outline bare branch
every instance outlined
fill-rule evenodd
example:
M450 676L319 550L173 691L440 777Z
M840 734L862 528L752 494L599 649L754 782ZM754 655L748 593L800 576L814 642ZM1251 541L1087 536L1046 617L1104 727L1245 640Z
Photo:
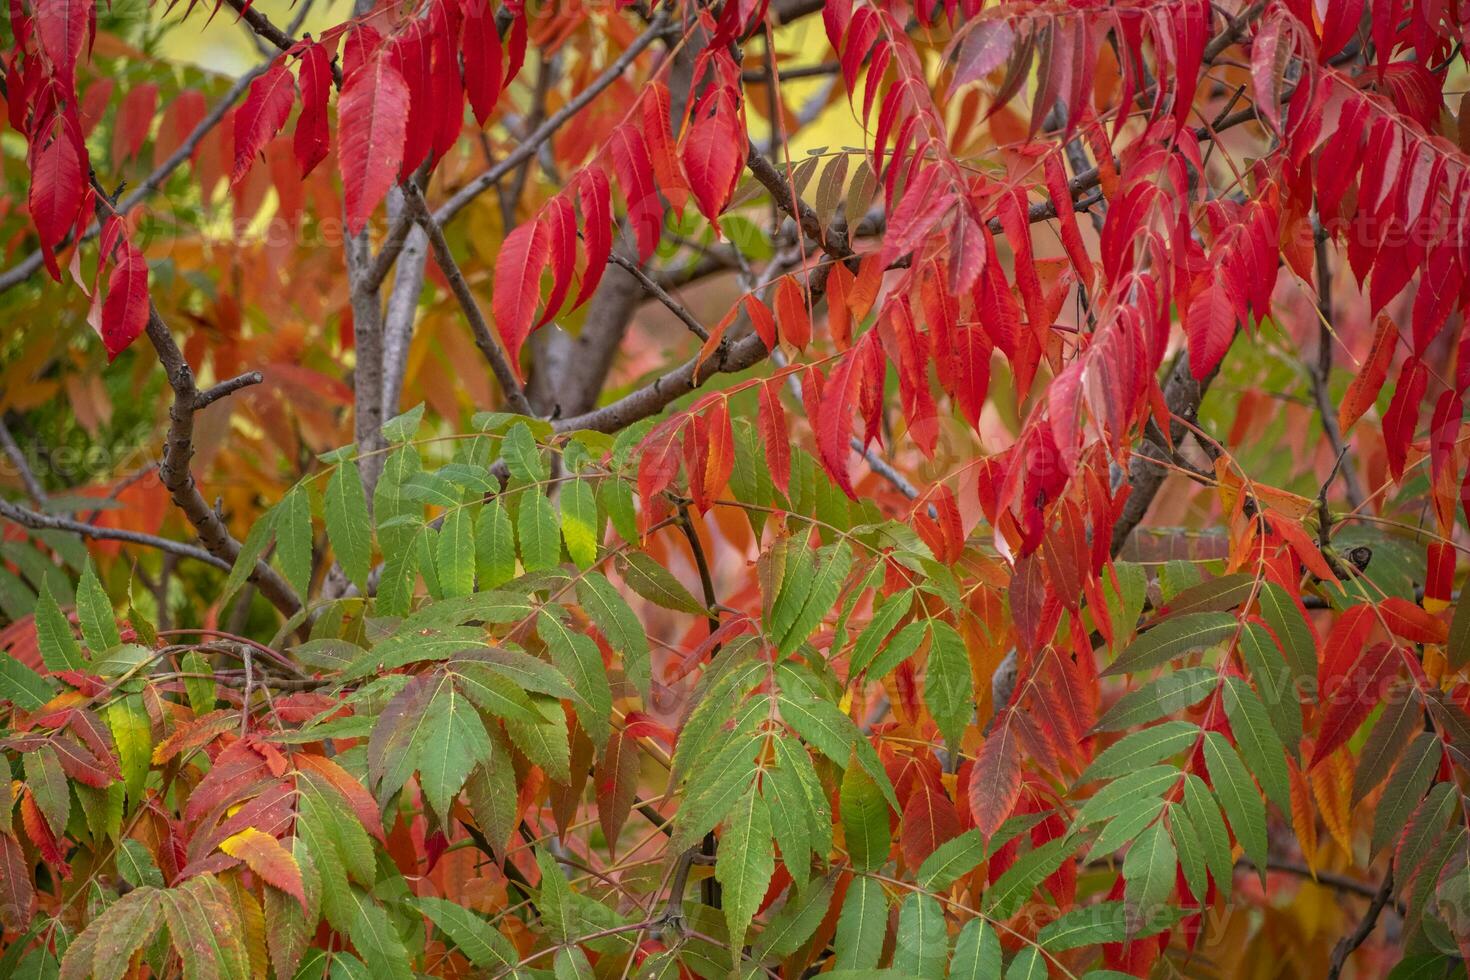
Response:
M259 371L252 371L219 383L197 394L195 401L195 410L201 410L216 401L246 387L262 383L263 377Z
M465 314L474 336L476 344L489 363L512 409L519 414L528 415L533 413L509 360L491 331L444 237L440 226L428 209L417 187L410 184L404 187L405 210L424 228L436 260Z
M32 470L25 455L0 416L0 446L13 463L30 499L38 506L43 506L49 497L40 481Z
M0 499L0 516L20 526L35 530L51 530L72 533L92 540L107 540L133 544L200 561L228 571L232 564L195 545L124 529L100 527L89 523L59 516L40 513Z
M647 293L655 298L680 320L693 333L702 341L709 340L709 334L705 327L676 299L672 296L660 285L646 274L638 264L613 251L609 256L610 261L622 268L635 278Z
M1391 864L1384 876L1383 880L1364 915L1352 933L1340 939L1333 950L1327 980L1336 980L1342 975L1347 959L1372 933L1382 912L1392 895L1394 874Z

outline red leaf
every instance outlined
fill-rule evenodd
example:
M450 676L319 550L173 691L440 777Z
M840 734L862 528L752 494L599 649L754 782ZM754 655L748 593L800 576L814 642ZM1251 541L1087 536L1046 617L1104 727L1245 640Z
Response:
M583 218L586 261L578 294L573 303L574 308L579 306L592 295L605 270L611 249L612 215L609 184L606 173L596 166L590 166L582 171L576 185Z
M1395 635L1414 643L1441 644L1447 641L1448 631L1446 624L1415 603L1401 597L1391 596L1377 604L1387 628Z
M818 453L823 466L836 484L851 498L856 498L849 470L850 444L852 436L853 403L861 376L859 372L865 353L873 347L870 339L876 335L870 330L839 362L832 372L822 393L819 416L815 421Z
M620 832L630 813L636 796L640 766L640 751L635 737L615 730L609 738L601 759L593 770L599 822L609 845L609 851L614 853Z
M761 384L759 390L758 429L767 467L774 485L784 494L789 494L790 466L790 446L784 410L780 400L780 387L783 379L773 378Z
M83 195L86 179L78 140L73 138L70 125L64 117L56 116L44 126L32 141L31 182L29 197L29 209L43 248L52 249L63 240L75 221Z
M549 263L552 273L552 286L541 317L536 324L537 329L549 322L559 311L570 286L575 269L576 245L577 237L574 212L570 202L561 194L549 200L542 210L540 217L547 229Z
M683 143L682 157L689 184L700 210L718 231L717 219L726 207L737 183L743 161L745 147L734 124L740 112L735 97L729 90L723 87L706 96Z
M1339 410L1339 428L1345 432L1372 406L1384 384L1397 343L1398 332L1394 322L1385 315L1380 315L1376 324L1376 330L1371 350L1361 370L1352 378Z
M914 779L913 789L905 803L902 818L900 843L905 862L911 868L917 869L940 845L961 833L960 819L952 802L925 779Z
M34 24L41 49L51 64L54 73L68 89L74 86L75 70L84 44L95 23L95 6L93 0L40 0L35 7Z
M622 125L613 131L609 140L613 163L627 207L629 223L632 227L638 244L640 262L647 262L657 246L663 222L663 207L654 188L652 177L652 166L644 140L638 130L628 125Z
M1347 742L1386 693L1386 684L1396 673L1399 660L1395 648L1389 643L1377 643L1358 654L1353 663L1331 683L1323 685L1322 700L1326 706L1311 764L1313 768L1339 747Z
M811 320L807 309L805 292L792 276L784 276L776 284L774 300L776 320L780 328L780 336L799 349L805 350L811 339Z
M1391 402L1383 417L1383 435L1390 473L1396 481L1402 477L1409 447L1417 429L1421 401L1427 387L1429 375L1426 365L1416 357L1405 362L1401 367Z
M221 842L219 850L242 861L263 881L297 899L304 909L307 905L299 866L291 853L286 850L276 838L251 826Z
M1237 327L1236 309L1224 280L1213 276L1210 283L1191 300L1185 325L1189 343L1189 359L1191 372L1196 379L1203 379L1211 374L1230 347Z
M381 52L346 79L339 98L339 163L344 185L346 220L349 232L355 235L363 229L369 217L396 181L404 153L410 89L385 52Z
M303 179L326 157L330 144L327 107L332 79L327 51L321 44L310 42L305 45L301 58L299 72L302 107L296 126L293 143L294 152Z
M675 147L671 128L671 114L670 97L667 87L660 81L654 80L640 103L645 141L657 183L673 210L682 217L684 206L689 195L689 185Z
M1011 713L1007 712L1003 717L999 717L991 734L981 747L970 775L969 788L969 806L976 828L988 840L1010 814L1019 798L1022 784L1019 739L1011 729Z
M31 876L31 868L18 841L7 833L0 833L0 925L13 932L17 933L26 928L36 911L34 887ZM7 786L5 800L9 801L9 790Z
M157 105L158 87L151 83L141 83L131 88L123 98L115 118L112 147L112 157L115 164L120 166L136 156L148 137Z
M707 511L710 504L725 488L733 471L734 457L734 436L727 401L721 397L706 418L707 425L706 438L707 453L703 478L701 482L701 512Z
M148 265L141 252L125 239L120 244L119 253L108 279L106 297L102 304L100 333L111 362L143 332L149 320Z
M744 308L751 321L754 330L768 351L775 350L778 340L776 322L769 308L753 295L745 295L743 302Z
M235 184L244 177L263 148L283 127L295 101L295 81L282 60L252 82L246 99L234 117L235 157L231 179Z
M499 35L496 29L494 8L490 2L467 3L461 47L464 59L465 88L477 122L483 126L494 108L502 88L504 56Z
M497 329L507 350L512 368L520 378L519 356L521 348L530 331L540 292L540 277L549 260L548 236L540 218L517 226L505 239L496 262L492 307Z

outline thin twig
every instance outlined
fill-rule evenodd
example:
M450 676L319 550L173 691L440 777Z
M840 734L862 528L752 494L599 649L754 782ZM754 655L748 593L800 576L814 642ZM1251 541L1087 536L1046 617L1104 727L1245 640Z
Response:
M610 261L622 268L636 279L647 293L659 301L702 341L709 340L709 334L705 327L676 299L672 296L658 283L648 276L639 265L614 251L609 253Z
M1342 938L1334 947L1326 980L1337 980L1342 974L1348 958L1368 937L1373 931L1383 910L1391 898L1393 887L1393 869L1390 865L1366 912L1352 933Z
M100 527L93 524L55 515L43 514L0 499L0 516L20 526L35 530L53 530L76 534L86 539L115 541L142 546L196 560L227 570L231 567L231 563L196 545L124 529Z
M38 506L45 506L48 496L43 486L31 468L24 453L15 441L12 434L0 415L0 446L13 463L30 499Z
M1356 510L1363 506L1365 495L1351 461L1347 458L1348 448L1338 425L1336 409L1331 400L1329 383L1333 362L1333 337L1332 274L1325 237L1319 237L1315 243L1318 298L1319 330L1316 363L1308 368L1312 388L1324 431L1338 459L1336 469L1340 470L1349 504Z

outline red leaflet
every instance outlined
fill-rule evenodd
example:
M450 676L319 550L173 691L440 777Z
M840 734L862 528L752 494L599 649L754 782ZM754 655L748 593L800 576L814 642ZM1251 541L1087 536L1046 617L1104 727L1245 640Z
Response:
M64 239L76 219L87 181L79 139L73 139L73 131L66 118L58 116L39 129L31 144L29 207L42 247L49 253ZM52 270L53 277L60 279L59 270Z
M776 321L768 307L758 299L752 295L747 294L744 298L743 305L752 323L753 328L768 351L775 350L778 342Z
M35 7L34 20L36 35L54 74L69 91L75 85L75 71L84 42L95 27L95 5L93 0L39 0Z
M1021 786L1021 764L1019 740L1011 725L1014 711L1007 711L997 717L991 734L980 748L970 776L969 787L969 807L977 830L988 840L1010 814L1020 796Z
M729 89L721 87L703 99L682 147L682 157L690 188L701 211L718 233L717 219L727 205L737 183L745 155L745 146L738 126L739 110L736 97Z
M600 825L609 843L610 852L614 853L620 832L630 813L636 796L640 763L640 750L634 735L615 730L609 738L602 757L594 768L594 779Z
M705 442L707 449L703 478L700 482L701 496L699 503L701 513L705 512L727 485L734 466L734 438L727 400L720 398L705 418L706 423Z
M570 203L564 195L558 195L547 202L538 219L544 222L547 230L549 259L553 282L542 316L536 323L536 330L548 323L559 311L569 288L575 271L577 237L574 212Z
M1234 304L1223 279L1212 276L1208 285L1193 297L1189 305L1185 328L1189 343L1189 357L1191 372L1196 379L1203 379L1212 373L1230 347L1237 327L1237 319Z
M951 97L960 86L983 79L1007 61L1015 41L1015 34L1006 18L977 18L954 40L957 45L956 66L950 89Z
M457 5L449 0L436 0L431 9L431 109L432 121L431 158L437 161L453 148L464 126L465 89L462 83L457 45L461 22Z
M1414 643L1440 644L1446 642L1448 631L1446 624L1415 603L1401 597L1391 596L1381 601L1377 606L1390 633Z
M220 850L244 862L250 870L268 884L296 898L303 908L307 906L300 869L295 859L276 838L251 826L220 843Z
M464 61L464 79L466 91L477 122L483 126L494 108L501 91L504 61L500 38L496 29L493 5L488 2L469 2L466 7L461 45Z
M860 379L860 367L867 349L873 347L870 340L875 334L871 330L837 363L821 394L819 417L815 420L818 455L824 467L837 485L852 499L856 498L849 470L850 445L854 400Z
M492 307L497 329L508 353L512 368L520 378L519 354L524 341L529 334L540 291L540 278L549 261L548 236L540 217L515 228L506 237L496 262Z
M296 126L293 142L294 153L303 179L326 157L330 144L327 107L332 79L328 54L323 46L315 42L307 42L301 55L299 73L302 107Z
M120 166L137 155L148 137L157 104L158 92L157 86L150 83L144 83L131 88L121 102L116 118L112 146L113 163Z
M606 173L594 165L583 170L575 184L582 212L584 228L584 245L586 260L578 293L572 307L579 306L592 295L605 270L611 247L612 215L609 184Z
M1404 362L1395 385L1393 397L1383 419L1383 433L1390 472L1396 481L1402 477L1408 449L1416 432L1421 401L1427 387L1429 375L1426 365L1416 357Z
M792 276L784 276L776 284L774 302L776 320L782 338L801 350L805 350L811 339L811 321L807 309L805 292Z
M1342 675L1323 687L1322 698L1325 708L1319 736L1313 752L1311 766L1316 766L1351 737L1386 693L1387 685L1395 675L1400 661L1396 648L1388 643L1377 643L1358 654Z
M774 485L785 495L789 494L790 465L790 445L784 410L780 400L780 388L784 378L772 378L762 383L758 389L759 397L758 430L766 464Z
M627 207L629 223L633 228L638 245L640 262L645 262L651 257L658 243L662 226L662 206L653 185L652 168L644 140L638 130L623 124L613 131L610 140L612 160Z
M0 833L0 924L9 930L18 933L27 927L35 913L35 892L31 876L32 871L31 862L27 860L18 840L9 834ZM6 798L8 803L9 793L8 788Z
M267 142L274 138L284 125L295 101L295 82L283 59L278 59L274 66L252 82L246 99L234 116L235 157L231 178L232 183L237 183L244 177Z
M324 778L349 806L367 831L379 841L386 842L386 836L377 804L359 780L330 758L308 753L296 753L291 760L301 769L311 771Z
M671 129L671 112L670 97L667 87L660 81L654 80L640 102L644 136L657 183L672 209L681 217L689 194L689 188L675 145Z
M915 779L912 790L903 808L900 843L905 862L911 868L917 868L942 844L958 835L962 830L959 816L954 805L944 793L934 787L925 779Z
M1283 86L1285 69L1292 52L1291 39L1285 34L1285 18L1279 15L1268 18L1262 25L1251 44L1252 63L1251 68L1256 107L1275 132L1281 133L1279 105Z
M1072 202L1072 197L1064 168L1058 153L1048 152L1045 158L1044 169L1048 193L1057 212L1060 234L1068 256L1082 283L1090 287L1094 280L1093 266L1079 231Z
M1372 406L1384 384L1397 343L1398 333L1396 325L1385 315L1380 315L1377 320L1372 348L1361 370L1354 375L1340 407L1338 420L1340 429L1345 432Z
M370 216L395 182L403 158L409 105L408 86L387 55L381 52L346 79L339 98L339 165L344 185L346 220L349 232L355 235L362 230Z
M116 260L108 279L106 296L102 306L100 331L110 362L130 345L145 328L149 319L148 266L141 252L125 239L121 243Z

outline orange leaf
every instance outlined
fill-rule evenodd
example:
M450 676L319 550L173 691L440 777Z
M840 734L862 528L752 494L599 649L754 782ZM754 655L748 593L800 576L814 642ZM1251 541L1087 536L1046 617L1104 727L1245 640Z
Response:
M284 848L277 839L252 826L220 842L221 851L244 862L255 874L268 884L296 898L305 911L306 905L300 869L293 855Z

